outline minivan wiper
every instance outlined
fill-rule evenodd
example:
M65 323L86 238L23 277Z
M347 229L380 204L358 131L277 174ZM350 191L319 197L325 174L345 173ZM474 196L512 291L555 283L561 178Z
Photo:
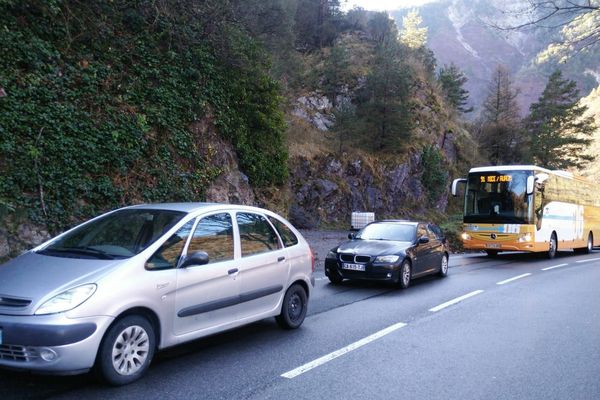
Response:
M85 255L94 256L100 259L115 259L115 256L104 251L94 248L87 246L74 246L76 247L60 248L50 248L44 249L39 252L43 254L55 252L56 253L64 253L81 254Z

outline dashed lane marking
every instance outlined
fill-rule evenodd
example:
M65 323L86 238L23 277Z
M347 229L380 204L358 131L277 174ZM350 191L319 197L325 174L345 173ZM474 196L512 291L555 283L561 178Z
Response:
M497 285L501 285L526 277L531 275L531 273L526 273L521 275L520 275L501 281L496 283Z
M455 304L466 299L484 292L483 290L477 290L456 298L441 304L429 309L430 312L436 312L447 307Z
M564 264L560 264L544 268L540 269L543 271L546 271L554 269L563 267L569 265L568 263L562 263Z
M584 263L594 261L600 260L600 258L591 258L593 259L589 259L579 260L575 262L577 263Z
M347 346L321 357L283 374L280 376L282 377L290 379L294 378L302 374L326 363L332 360L359 348L399 329L407 325L403 322L399 322L351 344Z

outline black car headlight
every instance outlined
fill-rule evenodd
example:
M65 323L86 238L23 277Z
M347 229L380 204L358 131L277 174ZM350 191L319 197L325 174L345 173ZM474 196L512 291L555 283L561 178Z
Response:
M376 258L374 262L377 263L396 263L399 259L400 257L397 255L384 255L376 257Z

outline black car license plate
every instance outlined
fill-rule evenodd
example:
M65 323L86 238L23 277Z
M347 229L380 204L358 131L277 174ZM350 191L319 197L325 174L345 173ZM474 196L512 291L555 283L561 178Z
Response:
M344 263L343 263L342 266L342 268L348 270L361 271L365 271L365 265L363 264Z

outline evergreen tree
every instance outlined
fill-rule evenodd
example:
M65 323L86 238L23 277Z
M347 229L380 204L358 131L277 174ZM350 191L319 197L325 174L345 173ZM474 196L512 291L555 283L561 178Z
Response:
M331 48L331 53L329 57L326 61L323 77L324 78L322 86L328 98L331 100L334 107L337 106L337 98L341 88L346 79L351 79L347 76L348 74L349 58L347 49L342 45L336 45Z
M387 12L377 12L372 15L367 24L368 28L368 32L373 40L380 46L384 45L385 42L396 41L398 33L395 22L390 18Z
M463 113L467 113L473 111L472 107L467 108L469 93L463 87L467 80L466 76L464 74L453 62L450 66L445 65L438 73L438 80L440 83L448 101L456 110Z
M361 131L370 133L368 139L373 150L394 149L401 149L410 137L409 98L407 67L401 64L397 44L391 42L386 45L378 47L373 69L368 76L364 92L359 101L357 112L358 117L362 119L364 125Z
M295 21L295 31L298 44L309 49L319 49L332 43L337 34L337 27L341 20L340 0L298 0L297 11Z
M594 160L593 156L584 154L586 147L592 143L591 137L596 128L595 123L592 117L583 117L588 107L579 103L579 92L573 80L563 79L561 71L557 70L549 77L547 85L537 103L533 103L530 107L530 113L526 120L526 131L530 142L529 151L529 157L530 161L545 167L557 169L565 169L571 167L579 168L588 162Z
M520 161L521 157L520 147L521 143L520 128L521 124L518 105L516 101L518 91L513 88L513 84L508 69L499 65L492 75L492 79L488 91L488 96L484 102L479 127L479 142L484 151L488 153L490 162L494 165L503 164L508 164Z
M403 28L400 34L400 42L411 49L417 49L425 46L427 41L427 27L420 27L423 21L418 11L416 9L409 12L403 19Z
M341 155L348 147L352 146L357 133L357 128L356 107L349 101L344 101L336 107L334 111L335 119L335 124L333 128L334 137L331 139L335 139L338 152Z

